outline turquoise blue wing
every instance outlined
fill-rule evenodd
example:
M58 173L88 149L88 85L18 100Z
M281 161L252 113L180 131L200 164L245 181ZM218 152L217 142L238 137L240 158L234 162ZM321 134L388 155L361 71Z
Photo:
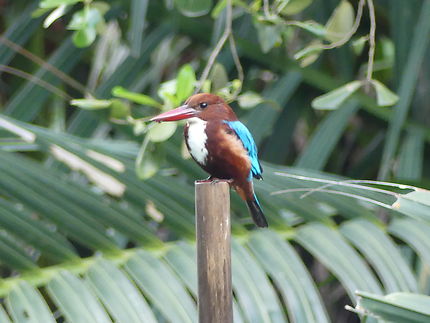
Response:
M244 124L239 121L225 121L226 124L234 131L237 136L241 141L244 147L247 151L249 157L251 161L251 171L249 177L250 181L253 177L258 179L262 179L262 174L263 170L260 163L258 159L258 153L256 145L252 136L249 130Z

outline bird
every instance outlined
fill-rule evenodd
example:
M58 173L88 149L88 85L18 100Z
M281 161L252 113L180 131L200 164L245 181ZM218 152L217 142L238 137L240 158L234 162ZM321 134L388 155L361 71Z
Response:
M187 148L194 161L211 176L206 181L227 180L243 200L245 200L254 222L259 227L268 227L267 221L254 191L253 178L262 180L263 169L258 159L258 153L256 144L248 128L239 120L230 106L218 95L207 93L199 93L191 96L182 105L175 109L159 114L149 120L157 122L175 121L188 119L184 129L184 135Z

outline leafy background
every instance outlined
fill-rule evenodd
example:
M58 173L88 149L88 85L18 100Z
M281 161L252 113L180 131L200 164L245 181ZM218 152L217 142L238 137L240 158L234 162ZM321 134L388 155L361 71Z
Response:
M0 39L0 270L1 322L193 322L197 321L193 181L206 175L185 155L180 125L152 126L146 122L148 117L177 105L192 92L224 29L230 1L119 1L101 2L70 0L18 1L0 1L2 35ZM232 192L233 234L233 277L235 322L347 322L376 320L375 316L396 322L424 322L429 320L430 264L430 200L428 191L413 187L429 188L429 77L430 1L375 0L377 32L372 80L381 82L369 87L367 74L370 19L367 0L357 33L343 45L327 51L319 47L339 41L350 29L361 1L269 1L233 1L232 29L244 76L242 83L228 42L220 53L203 86L231 98L241 90L233 108L255 136L265 171L265 180L255 185L270 224L269 230L256 230L239 198ZM349 178L391 181L405 185L369 185L365 182L348 182Z

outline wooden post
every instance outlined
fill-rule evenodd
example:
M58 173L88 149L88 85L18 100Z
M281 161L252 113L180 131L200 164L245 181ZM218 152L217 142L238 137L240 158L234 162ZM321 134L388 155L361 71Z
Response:
M233 323L232 298L231 255L231 246L230 239L231 235L230 222L230 202L229 183L222 181L216 183L195 181L196 217L197 252L198 280L198 299L199 323Z

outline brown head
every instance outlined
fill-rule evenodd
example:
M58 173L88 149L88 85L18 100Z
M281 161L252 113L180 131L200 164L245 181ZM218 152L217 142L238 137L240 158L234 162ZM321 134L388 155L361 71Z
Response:
M232 121L237 120L237 118L230 106L220 97L216 95L207 93L199 93L188 98L183 105L173 110L168 111L152 118L151 121L155 121L159 122L166 121L174 121L196 117L206 121L213 120L221 120Z

